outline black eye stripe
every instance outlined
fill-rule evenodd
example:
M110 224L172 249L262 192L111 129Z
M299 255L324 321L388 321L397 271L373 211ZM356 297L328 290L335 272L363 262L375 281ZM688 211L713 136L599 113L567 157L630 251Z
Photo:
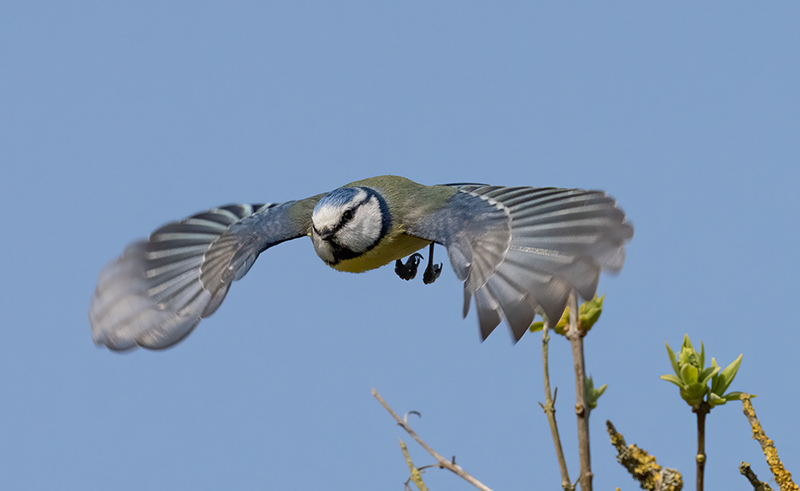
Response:
M353 219L357 210L363 205L370 202L373 197L373 194L367 194L366 198L354 204L352 208L347 209L343 212L339 223L336 228L337 230L347 223Z
M353 208L345 210L342 214L342 216L338 224L333 228L332 233L334 235L345 225L353 218L355 214L355 210L360 207L363 202L356 204Z

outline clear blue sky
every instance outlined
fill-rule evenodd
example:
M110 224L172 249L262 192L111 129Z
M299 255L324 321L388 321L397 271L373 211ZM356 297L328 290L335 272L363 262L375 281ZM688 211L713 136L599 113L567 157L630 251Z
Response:
M414 427L432 446L496 490L559 488L560 479L546 421L537 403L542 400L540 336L528 334L515 346L504 327L480 344L475 316L460 319L462 289L448 265L435 285L400 281L389 267L358 276L335 272L320 262L306 238L270 249L232 290L220 310L174 350L118 355L92 345L86 312L98 273L128 242L173 219L229 202L278 202L310 196L368 176L396 173L426 184L469 181L495 184L600 188L614 195L636 227L622 275L600 279L607 309L586 342L587 364L597 384L610 384L591 420L596 488L637 487L617 463L603 427L610 418L628 439L652 451L662 464L680 468L690 484L694 478L695 418L674 387L658 378L670 369L663 342L677 346L686 331L723 365L745 353L734 389L758 393L756 409L790 471L800 472L796 380L800 367L796 315L800 210L800 2L657 2L497 4L409 2L392 5L369 2L226 2L224 6L205 2L3 2L0 6L0 196L3 268L0 373L0 486L4 489L401 489L407 473L396 439L409 440L369 394L375 386L398 412L419 411ZM746 459L764 480L769 474L738 403L715 409L708 418L707 477L710 489L747 488L736 467ZM551 347L553 383L559 387L558 414L573 477L577 477L572 369L567 342L557 338ZM447 472L426 473L431 489L473 489ZM418 465L432 462L420 448L409 445Z

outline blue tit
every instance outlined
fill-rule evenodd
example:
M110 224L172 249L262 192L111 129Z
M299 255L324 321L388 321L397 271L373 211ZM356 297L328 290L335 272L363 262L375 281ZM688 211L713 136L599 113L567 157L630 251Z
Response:
M88 314L95 343L120 352L139 346L155 350L171 347L185 338L200 322L218 309L233 282L244 277L261 252L284 241L309 236L320 259L335 270L356 273L375 269L395 261L397 275L408 280L416 274L420 249L437 243L445 247L454 273L464 284L463 316L467 316L473 296L483 340L505 318L516 341L520 339L540 311L550 319L559 319L573 290L585 299L594 297L601 269L619 273L624 263L626 242L633 237L633 229L614 200L603 192L572 189L492 186L475 184L422 185L400 176L380 176L357 181L324 194L279 204L229 205L203 212L158 228L148 239L131 243L120 257L102 268ZM426 283L434 281L442 268L430 259L423 278ZM400 259L411 255L405 264Z

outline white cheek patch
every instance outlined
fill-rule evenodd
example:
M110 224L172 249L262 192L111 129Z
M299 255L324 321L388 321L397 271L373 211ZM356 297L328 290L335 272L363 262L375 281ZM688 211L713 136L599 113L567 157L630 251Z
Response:
M359 189L349 202L350 206L346 208L346 203L336 202L326 203L319 207L315 208L312 218L312 223L318 230L327 229L333 229L338 226L342 218L342 215L345 209L353 207L365 201L368 195L365 190Z
M380 238L383 225L383 217L381 211L380 204L375 196L374 196L357 208L355 213L353 219L344 226L335 234L336 242L342 246L356 253L365 251L374 245Z

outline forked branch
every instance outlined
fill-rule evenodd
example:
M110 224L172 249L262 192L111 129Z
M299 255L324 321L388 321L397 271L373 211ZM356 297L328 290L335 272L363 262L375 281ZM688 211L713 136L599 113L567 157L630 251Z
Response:
M411 429L407 422L400 418L386 402L377 392L373 387L372 394L377 400L406 432L432 456L436 459L439 467L447 469L456 474L477 488L483 491L492 491L491 489L473 477L465 471L453 461L448 461L429 446Z

